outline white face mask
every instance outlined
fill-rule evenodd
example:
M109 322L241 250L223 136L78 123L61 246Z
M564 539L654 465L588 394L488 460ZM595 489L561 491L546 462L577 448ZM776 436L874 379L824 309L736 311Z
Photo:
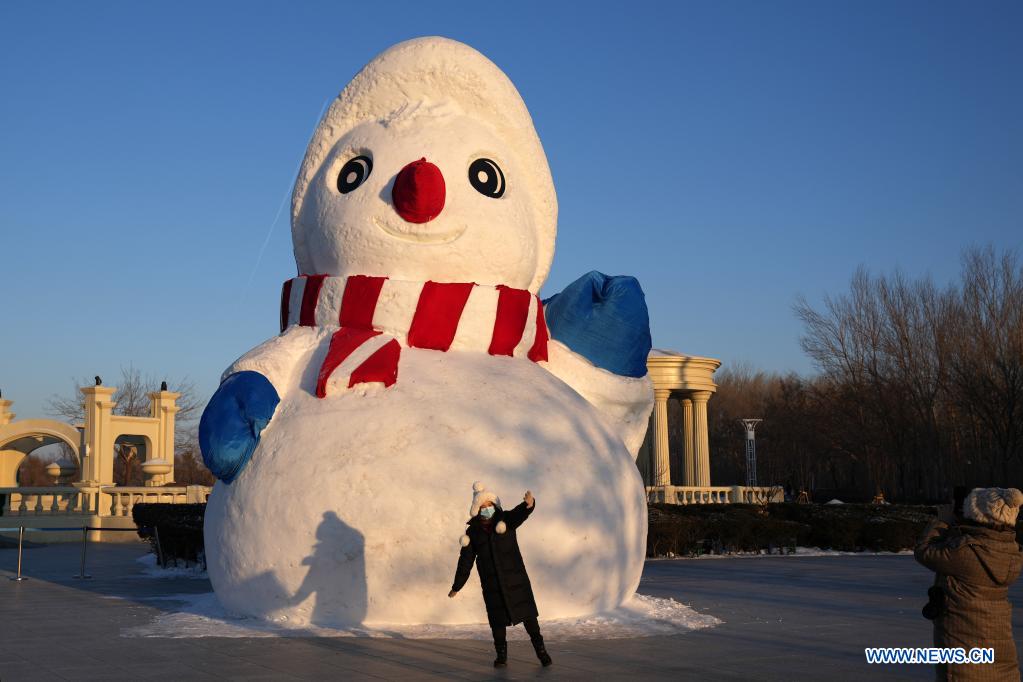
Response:
M487 519L491 518L495 512L495 507L492 506L488 507L481 508L479 513L482 518Z

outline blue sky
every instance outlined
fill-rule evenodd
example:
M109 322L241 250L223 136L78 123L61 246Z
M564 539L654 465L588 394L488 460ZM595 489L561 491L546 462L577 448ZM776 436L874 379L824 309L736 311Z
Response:
M885 2L559 3L394 3L3 3L0 7L0 242L3 324L0 333L0 387L22 416L41 415L47 395L67 391L73 376L117 376L121 364L169 377L191 376L208 395L230 360L276 332L279 283L294 274L287 210L273 223L322 106L376 53L405 38L439 33L469 43L494 60L514 80L530 109L552 166L561 208L558 247L545 294L553 293L589 269L639 276L650 304L655 345L778 371L813 371L798 346L800 327L790 309L797 294L813 300L843 290L857 265L947 280L956 275L960 250L971 243L1023 248L1023 6L1018 3Z

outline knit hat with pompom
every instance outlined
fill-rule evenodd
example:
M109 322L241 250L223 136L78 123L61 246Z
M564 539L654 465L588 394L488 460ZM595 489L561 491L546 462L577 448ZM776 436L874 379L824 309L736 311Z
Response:
M1002 525L1015 526L1020 506L1023 505L1023 492L1015 488L993 488L977 488L971 491L964 502L963 513L966 518L985 525Z
M487 502L491 502L497 507L501 507L500 499L494 492L486 490L482 482L477 481L473 485L473 497L470 509L470 517L476 516L479 512L480 507Z
M470 510L470 517L475 517L479 512L481 506L487 502L493 503L495 507L500 508L501 504L499 497L491 491L487 491L483 483L478 481L473 484L473 498ZM506 525L504 521L499 521L496 525L494 529L496 533L501 534L505 533L507 529ZM470 542L468 531L460 537L460 545L464 547L468 546Z

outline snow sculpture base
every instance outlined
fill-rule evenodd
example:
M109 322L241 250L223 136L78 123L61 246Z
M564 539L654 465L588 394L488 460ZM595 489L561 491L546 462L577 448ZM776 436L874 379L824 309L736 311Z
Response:
M488 627L480 624L416 625L390 624L370 627L356 626L330 628L315 626L295 627L286 621L272 621L232 616L218 603L213 593L175 595L162 598L183 602L182 606L165 610L150 623L122 629L121 637L190 638L358 637L378 638L490 640L492 635ZM618 609L594 616L548 620L541 618L541 628L548 641L599 639L603 640L676 635L719 625L723 622L714 616L699 612L673 599L652 597L636 594ZM508 640L528 640L528 635L521 626L507 629Z
M306 370L284 389L282 401L247 467L230 486L217 482L206 511L205 531L209 577L227 612L286 622L294 626L344 627L356 625L485 623L486 615L476 573L456 598L448 598L475 479L499 493L506 509L517 504L527 488L537 497L537 509L518 534L542 619L574 618L614 610L631 597L638 585L645 555L646 505L640 473L619 439L583 398L539 366L526 360L458 352L403 350L397 385L362 385L319 401L312 392L326 346L326 335L309 357L297 360Z

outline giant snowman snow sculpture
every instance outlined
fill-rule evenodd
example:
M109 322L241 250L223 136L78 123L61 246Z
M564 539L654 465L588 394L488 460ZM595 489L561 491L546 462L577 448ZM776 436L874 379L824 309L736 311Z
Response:
M201 420L200 441L206 463L218 478L206 510L205 529L208 569L217 596L228 611L303 625L470 623L486 619L481 594L471 588L448 600L474 480L481 480L513 503L528 488L536 493L536 511L519 538L543 618L580 616L616 608L632 595L640 578L645 548L646 516L644 488L633 459L646 429L653 397L644 362L650 345L647 311L637 280L591 272L542 304L537 297L553 258L557 215L556 196L546 159L523 101L505 74L476 50L452 40L430 37L397 44L371 61L339 95L314 133L294 188L291 231L299 276L283 284L280 334L241 357L225 373Z

